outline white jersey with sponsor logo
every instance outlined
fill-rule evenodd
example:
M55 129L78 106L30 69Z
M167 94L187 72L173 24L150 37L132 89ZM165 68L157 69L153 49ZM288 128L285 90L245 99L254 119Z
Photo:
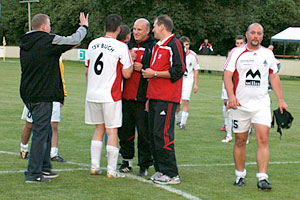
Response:
M272 51L262 46L261 46L256 50L249 50L245 44L244 46L235 48L232 50L224 65L224 70L228 70L233 72L233 78L234 92L238 100L242 107L247 108L253 109L253 107L257 107L261 102L270 103L268 92L268 78L270 73L276 73L278 69L277 68L276 61Z
M115 39L114 38L105 36L96 39L92 41L89 45L87 53L87 63L89 64L88 79L87 91L86 100L92 102L97 102L101 103L110 102L115 102L121 100L122 94L122 69L129 68L132 64L132 59L126 44Z
M198 58L195 52L191 50L189 50L189 51L186 55L186 70L183 76L183 85L185 81L192 84L194 80L194 70L199 70L200 68L198 61Z

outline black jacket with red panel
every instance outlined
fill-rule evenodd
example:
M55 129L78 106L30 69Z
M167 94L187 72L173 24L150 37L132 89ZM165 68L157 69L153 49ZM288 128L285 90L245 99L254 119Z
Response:
M150 66L150 68L155 71L169 71L171 78L149 78L148 85L147 94L147 98L151 99L167 101L178 103L180 102L182 90L182 77L186 69L185 58L185 54L184 47L181 41L176 38L174 34L171 34L164 43L159 45L157 42L153 51Z
M147 98L146 97L146 95L148 83L147 79L143 78L142 73L139 71L134 70L130 78L124 81L122 98L126 100L136 100L140 102L146 102ZM143 63L141 64L143 65L142 69L145 69L150 67L150 62L152 54L152 50L155 43L151 36L149 36L143 41L135 41L133 36L131 39L128 43L128 46L130 50L134 50L137 55L135 62Z

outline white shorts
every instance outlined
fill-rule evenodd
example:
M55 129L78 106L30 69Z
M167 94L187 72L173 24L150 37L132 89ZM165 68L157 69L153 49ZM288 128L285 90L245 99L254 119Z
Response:
M182 93L181 102L182 100L186 100L190 101L190 98L193 86L193 82L188 81L190 82L185 81L187 82L184 81L182 87Z
M240 133L247 132L250 128L251 124L255 123L257 124L261 124L266 126L271 127L271 113L270 106L263 106L265 107L260 107L260 109L256 109L253 111L246 111L244 110L239 108L235 110L231 109L232 122L233 132L236 133Z
M108 103L99 103L86 101L85 110L85 123L88 124L102 124L104 123L106 128L117 128L122 126L122 102L120 99L120 101Z
M53 107L51 119L51 122L60 122L60 102L53 102ZM32 117L30 113L29 112L28 108L25 105L23 111L21 118L22 119L27 121L28 122L32 123Z
M226 92L225 86L223 81L222 88L222 92L221 99L226 100L224 99L228 99L227 90Z

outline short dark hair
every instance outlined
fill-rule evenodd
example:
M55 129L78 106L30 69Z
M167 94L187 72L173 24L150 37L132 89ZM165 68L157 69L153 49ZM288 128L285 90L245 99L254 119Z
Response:
M115 32L120 25L121 25L122 21L122 17L120 15L114 14L112 14L107 16L105 22L105 26L106 32Z
M173 22L171 18L167 15L162 15L158 16L155 20L158 22L156 22L158 26L159 25L163 24L165 27L167 31L172 32L173 30Z
M186 42L188 42L190 45L190 39L188 37L184 36L183 35L180 39L183 43Z
M235 38L235 41L238 40L244 39L243 40L245 43L245 36L241 35L239 35Z
M45 14L38 14L34 16L31 21L31 25L33 30L35 30L39 29L42 25L47 23L47 21L49 18L49 16Z
M126 36L129 34L130 34L130 29L128 25L121 25L120 28L120 32L118 36L117 35L117 40L124 41L126 40Z

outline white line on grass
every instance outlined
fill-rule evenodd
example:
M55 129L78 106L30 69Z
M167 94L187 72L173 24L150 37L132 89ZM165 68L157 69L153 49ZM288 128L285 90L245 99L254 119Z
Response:
M89 170L89 168L71 168L69 169L55 169L55 172L70 171L78 171ZM19 173L25 173L23 172L27 170L25 169L23 170L16 170L4 171L0 171L0 174L4 174Z
M154 184L152 181L148 180L145 179L131 174L126 174L126 177L128 177L132 179L137 180L141 182L153 184L155 186L176 194L184 197L191 200L201 200L201 199L197 197L185 192L178 189L176 189L166 185L162 185Z

